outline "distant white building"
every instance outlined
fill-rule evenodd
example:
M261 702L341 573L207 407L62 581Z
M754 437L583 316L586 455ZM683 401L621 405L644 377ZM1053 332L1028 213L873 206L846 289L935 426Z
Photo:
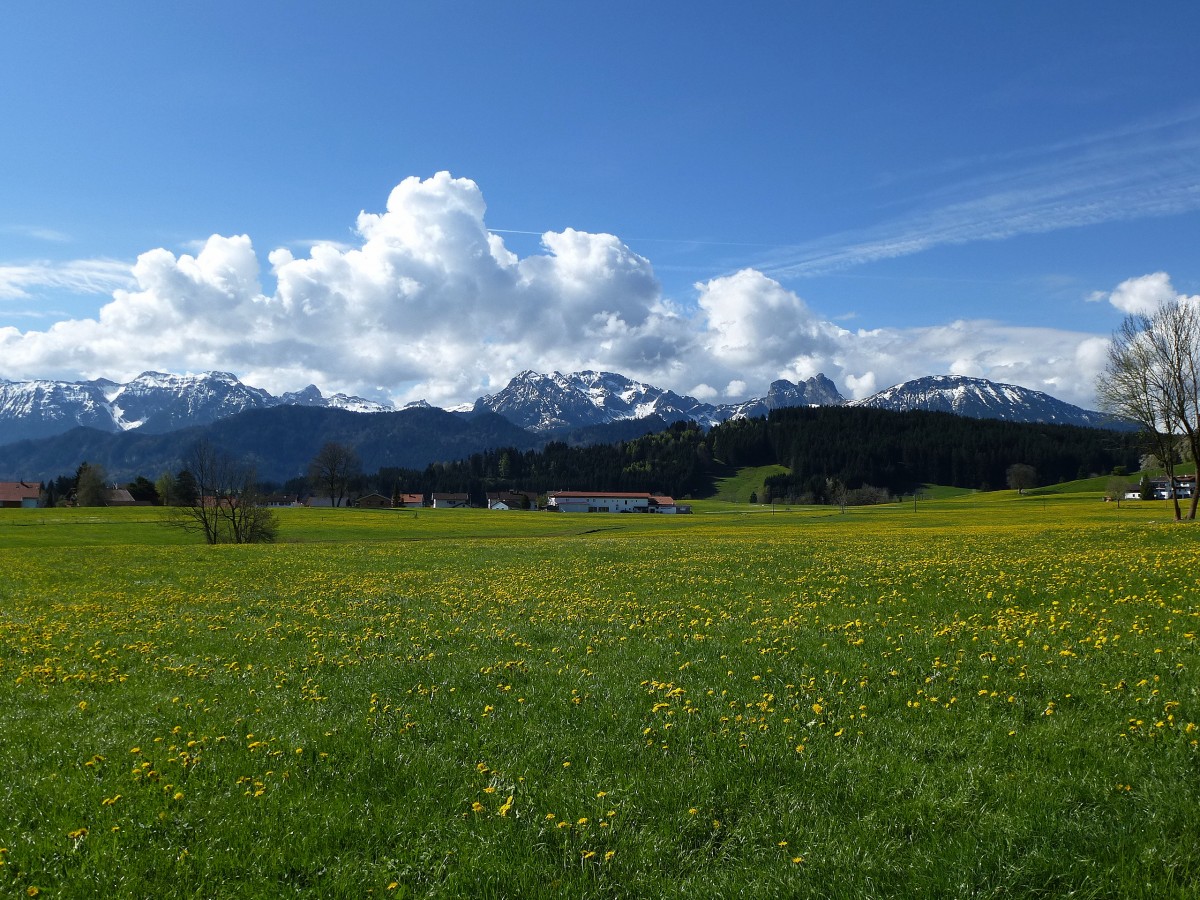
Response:
M486 492L485 496L487 503L487 508L493 510L524 510L537 508L537 496L536 492L514 491L498 491L496 492Z
M559 491L547 493L547 509L561 512L622 513L664 513L671 514L691 511L689 507L679 507L671 497L638 492L605 492Z

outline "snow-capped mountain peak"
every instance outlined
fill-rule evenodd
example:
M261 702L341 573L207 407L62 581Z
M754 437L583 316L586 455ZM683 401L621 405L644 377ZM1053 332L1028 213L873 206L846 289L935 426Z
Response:
M503 415L522 427L541 432L657 416L669 422L688 420L710 427L728 419L767 414L771 409L794 405L844 402L833 383L822 374L800 385L784 380L775 382L767 398L734 405L716 405L637 381L616 373L586 370L566 375L557 372L547 376L526 370L515 376L503 390L475 401L474 412L489 410Z
M1078 425L1089 427L1107 427L1113 423L1104 414L1083 409L1036 390L967 376L942 375L923 377L894 386L863 399L852 401L850 405L890 409L899 411L914 410L941 411L974 418L991 418L1015 421Z
M108 432L137 429L154 434L211 422L246 410L285 405L334 407L355 412L392 411L391 406L339 393L327 397L314 385L276 397L261 389L247 386L229 372L180 375L146 371L125 384L99 379L87 382L0 381L0 444L55 435L80 425ZM496 412L523 428L544 433L657 416L668 422L693 421L707 428L731 419L763 416L785 407L841 404L845 402L833 382L822 374L797 383L782 379L773 382L765 396L735 404L715 405L608 371L541 374L527 369L512 378L502 390L450 411L467 413ZM852 404L896 410L937 410L972 417L1105 427L1114 425L1104 415L1078 408L1036 390L964 376L931 376L897 385ZM423 401L404 407L430 406Z
M362 398L336 394L326 399L315 386L277 398L265 390L245 385L232 373L217 371L199 374L175 374L147 371L123 384L104 379L82 382L31 381L19 382L0 381L0 444L26 439L48 437L81 425L107 432L136 429L157 434L192 425L206 424L246 410L283 405L310 405L342 408L358 412L376 412L392 408Z

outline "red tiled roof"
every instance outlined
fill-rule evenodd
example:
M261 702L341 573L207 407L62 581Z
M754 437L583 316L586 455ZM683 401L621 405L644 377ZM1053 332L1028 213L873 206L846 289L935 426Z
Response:
M0 502L17 502L27 499L38 499L40 492L40 484L31 484L23 482L0 482Z
M548 496L563 498L599 498L616 499L620 498L629 499L650 499L651 495L647 493L625 492L597 492L575 491L559 491L551 492Z

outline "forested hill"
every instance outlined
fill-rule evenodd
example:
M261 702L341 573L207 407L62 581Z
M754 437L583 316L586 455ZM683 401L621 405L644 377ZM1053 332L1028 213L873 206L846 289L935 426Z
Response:
M1040 483L1053 483L1111 471L1117 465L1132 471L1138 467L1138 436L1133 433L1059 425L1031 424L965 418L951 414L917 411L903 412L851 407L799 407L775 410L766 418L727 421L707 432L690 423L675 423L668 430L608 446L572 447L554 441L541 450L502 449L475 454L459 462L433 465L422 472L394 469L380 471L375 489L482 492L496 489L553 490L558 489L660 491L679 497L704 495L711 491L713 477L731 467L781 464L792 471L769 482L774 497L821 496L828 479L837 479L851 489L865 484L902 494L925 482L975 489L1004 488L1007 468L1017 462L1034 467Z
M778 497L820 492L814 488L832 477L853 488L866 484L900 493L926 482L982 490L1005 488L1007 467L1019 463L1032 466L1044 485L1108 472L1120 465L1131 471L1138 469L1140 438L1135 432L969 418L946 413L917 411L897 412L876 409L819 407L777 410L767 419L730 422L712 432L713 456L733 466L776 464L788 467L792 474L771 479L769 486Z

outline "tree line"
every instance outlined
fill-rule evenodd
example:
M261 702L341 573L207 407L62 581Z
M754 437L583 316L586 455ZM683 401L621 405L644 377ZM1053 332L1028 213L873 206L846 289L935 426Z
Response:
M768 478L760 501L830 503L876 502L930 483L982 490L1031 486L1032 472L1044 484L1111 472L1121 467L1136 471L1142 444L1136 432L965 418L946 413L916 411L902 412L854 407L797 407L773 410L767 417L727 421L707 431L691 422L677 422L658 432L608 444L575 447L556 440L539 450L500 447L418 469L387 466L365 473L353 446L330 441L311 459L306 475L282 483L253 481L239 468L241 482L225 493L283 494L296 500L314 492L338 504L372 492L397 499L400 494L466 493L474 504L483 505L487 492L575 490L658 492L681 498L705 496L712 492L714 479L744 466L781 465L790 471ZM134 496L171 506L194 508L208 489L197 482L195 451L189 464L152 482L141 476L127 486ZM85 465L74 475L53 482L47 492L74 496L97 479L95 471ZM1013 466L1020 466L1020 484L1013 483Z
M781 465L791 471L767 479L763 501L833 503L847 502L840 489L850 492L849 501L873 502L889 495L909 493L927 483L982 490L1031 487L1032 473L1044 484L1138 468L1142 444L1136 432L965 418L947 413L916 411L903 412L853 407L796 407L772 411L768 417L727 421L707 431L692 423L677 422L663 431L612 444L576 448L554 441L541 450L502 448L473 454L462 460L431 465L422 470L386 467L358 479L356 490L392 496L401 493L462 492L481 504L486 492L504 490L585 490L661 492L680 498L711 494L714 478L744 466Z

